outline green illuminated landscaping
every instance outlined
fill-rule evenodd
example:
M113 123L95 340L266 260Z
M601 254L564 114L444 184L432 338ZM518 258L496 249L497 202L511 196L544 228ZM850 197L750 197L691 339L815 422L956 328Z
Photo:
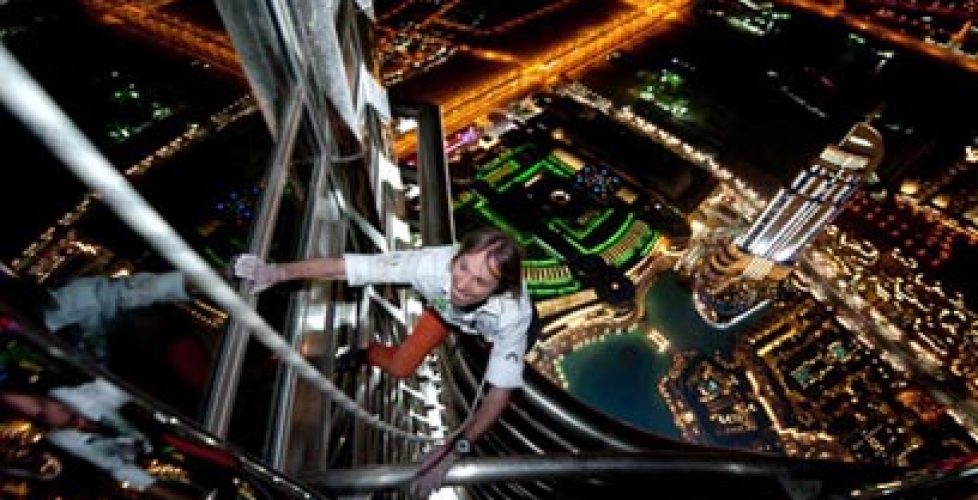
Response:
M584 286L571 270L570 263L579 256L597 256L611 266L623 270L653 250L661 234L638 217L623 204L611 205L595 201L575 190L572 182L576 170L552 153L539 154L535 144L525 144L501 152L475 171L476 185L457 194L453 206L457 218L466 219L479 225L489 225L499 228L514 237L527 250L523 268L531 296L535 299L552 298L580 292ZM532 208L549 200L548 189L574 194L571 202L552 210ZM508 199L515 203L532 192L534 201L520 209L530 213L520 213L521 220L510 220L504 213L515 217L512 207L504 207Z

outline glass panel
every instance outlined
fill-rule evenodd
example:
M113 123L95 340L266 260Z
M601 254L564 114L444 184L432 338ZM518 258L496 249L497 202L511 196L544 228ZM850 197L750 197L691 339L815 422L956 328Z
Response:
M245 249L271 146L267 129L243 82L232 71L220 71L196 59L178 57L139 37L131 43L119 43L119 35L99 25L99 20L72 4L43 5L22 3L6 8L0 26L4 43L65 112L187 242L215 268L223 268L230 256ZM102 205L88 195L80 182L2 110L0 114L0 147L9 154L27 161L13 170L2 204L4 234L0 258L27 282L55 290L83 276L122 276L140 271L165 272L172 268ZM186 416L196 416L212 358L227 322L224 314L206 300L192 300L145 307L107 323L103 331L82 343L101 363ZM64 43L65 36L85 43Z
M272 396L279 364L265 346L255 341L251 341L245 357L239 389L228 435L230 440L257 454L263 449L268 421L273 404ZM277 220L271 221L274 225L272 241L268 256L270 262L292 261L298 259L303 240L311 188L310 183L311 175L317 154L312 140L308 120L303 120L297 133L297 137L288 171L287 181L281 197ZM274 328L284 335L291 335L288 322L292 293L305 285L298 281L273 287L261 293L257 311Z
M85 493L92 498L146 497L151 498L199 498L215 496L226 498L307 498L312 495L230 449L226 449L190 423L141 398L124 384L72 354L72 349L57 338L32 328L33 319L12 312L11 296L0 294L0 469L0 487L8 494L29 498L78 497L78 484L85 484Z

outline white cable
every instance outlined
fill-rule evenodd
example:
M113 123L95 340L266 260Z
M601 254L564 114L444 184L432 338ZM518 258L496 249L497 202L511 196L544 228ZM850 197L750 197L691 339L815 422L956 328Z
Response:
M41 139L62 162L126 223L175 267L186 275L196 287L249 329L255 337L297 371L299 375L329 395L341 406L374 427L406 439L427 442L436 439L410 433L392 426L360 407L300 355L220 278L202 258L194 252L168 224L131 186L127 181L77 128L4 47L0 43L0 100L36 135Z

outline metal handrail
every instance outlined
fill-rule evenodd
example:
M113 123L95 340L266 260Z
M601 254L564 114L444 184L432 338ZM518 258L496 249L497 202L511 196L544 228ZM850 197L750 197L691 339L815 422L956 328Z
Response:
M727 454L711 453L642 452L638 453L613 452L609 453L561 454L509 456L502 458L466 458L454 463L447 473L443 485L448 486L465 486L497 482L513 482L640 474L663 474L680 473L688 475L706 474L769 478L773 480L796 480L834 478L841 484L862 484L888 480L906 471L889 467L860 464L787 459L779 456L748 456L732 452ZM354 469L331 469L302 479L316 489L338 492L355 492L362 493L406 487L418 473L418 464L360 466Z

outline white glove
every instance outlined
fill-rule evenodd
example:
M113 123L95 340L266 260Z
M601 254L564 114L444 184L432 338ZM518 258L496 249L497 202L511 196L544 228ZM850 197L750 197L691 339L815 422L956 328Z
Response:
M251 292L256 294L272 286L286 278L285 270L276 265L267 263L257 256L250 254L242 254L232 258L231 266L234 277L239 277L252 281L253 285Z

